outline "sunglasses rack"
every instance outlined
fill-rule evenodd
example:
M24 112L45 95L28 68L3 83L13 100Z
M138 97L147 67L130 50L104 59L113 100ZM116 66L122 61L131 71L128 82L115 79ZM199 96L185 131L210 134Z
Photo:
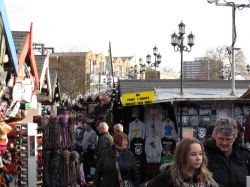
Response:
M14 160L15 162L15 170L16 174L15 185L18 186L25 187L34 186L38 186L37 184L39 179L39 183L42 180L39 176L38 170L42 168L42 163L38 162L38 158L42 157L41 156L40 152L37 148L39 143L38 144L37 128L37 124L35 123L17 123L15 126L15 144L14 142L15 156Z
M38 139L36 139L37 145L37 180L36 185L38 186L42 186L43 184L42 179L43 181L43 154L42 145L43 143L42 134L38 133L40 134L37 134L36 138Z

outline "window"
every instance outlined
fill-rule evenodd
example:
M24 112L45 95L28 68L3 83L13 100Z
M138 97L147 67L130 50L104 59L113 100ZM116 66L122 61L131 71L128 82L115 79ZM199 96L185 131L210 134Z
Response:
M122 66L120 64L118 67L118 77L121 78L122 78Z

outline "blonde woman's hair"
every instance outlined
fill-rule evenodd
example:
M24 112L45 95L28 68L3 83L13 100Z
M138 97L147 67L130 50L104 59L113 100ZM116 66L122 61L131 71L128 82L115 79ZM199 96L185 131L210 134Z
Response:
M170 173L173 183L177 186L181 186L183 183L184 178L187 177L186 175L188 168L188 157L190 150L191 144L198 144L201 146L202 152L202 162L200 167L198 171L199 178L204 181L208 182L208 183L212 181L212 174L207 168L207 157L206 157L203 144L197 139L195 138L184 138L177 146L175 150L174 158L173 164L171 164L170 169Z

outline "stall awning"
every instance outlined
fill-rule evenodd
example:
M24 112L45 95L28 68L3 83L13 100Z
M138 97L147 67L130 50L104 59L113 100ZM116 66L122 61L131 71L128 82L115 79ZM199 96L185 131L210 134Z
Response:
M164 80L120 80L120 86L121 98L123 94L134 93L138 93L151 91L155 91L155 99L154 103L168 102L177 101L191 101L214 100L237 100L242 99L243 95L249 87L250 81L248 80L236 80L235 85L235 95L231 95L231 80L184 80L183 90L184 94L180 96L180 80Z
M155 89L156 97L156 102L161 103L159 102L176 101L194 101L213 100L238 100L246 90L244 89L237 89L236 91L237 95L231 95L231 89L210 88L194 89L196 88L194 88L186 88L185 91L183 95L179 95L180 91L179 89Z
M7 40L7 47L11 57L13 65L14 65L15 74L17 75L18 73L18 60L14 43L12 35L9 24L7 14L5 8L5 6L3 0L0 0L0 19L2 19L4 33Z
M23 64L25 63L27 57L29 58L32 75L34 76L35 80L35 85L37 90L39 90L39 79L36 62L34 53L32 45L32 37L33 33L32 30L32 26L33 24L31 23L30 29L29 33L28 31L12 31L12 35L13 35L17 50L18 56L18 76L21 76L23 68Z

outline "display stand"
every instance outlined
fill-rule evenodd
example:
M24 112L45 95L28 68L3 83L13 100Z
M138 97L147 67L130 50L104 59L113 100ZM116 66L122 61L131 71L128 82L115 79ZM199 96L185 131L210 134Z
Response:
M15 135L16 139L15 145L16 151L16 156L15 160L16 166L16 178L15 182L16 186L20 186L25 187L34 186L34 187L38 185L37 181L38 183L37 173L39 169L37 165L37 152L38 154L37 145L37 136L38 138L37 129L37 124L35 123L18 123L15 125L16 133Z

